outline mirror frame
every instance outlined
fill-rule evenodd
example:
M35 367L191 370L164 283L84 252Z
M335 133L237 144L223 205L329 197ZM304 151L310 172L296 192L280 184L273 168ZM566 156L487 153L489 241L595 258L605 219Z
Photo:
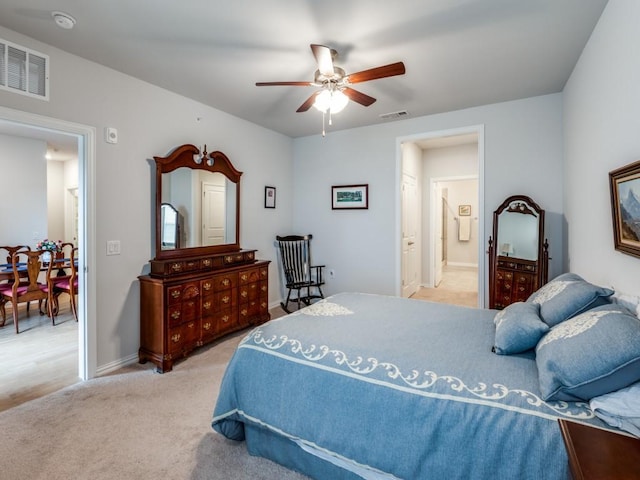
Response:
M524 195L514 195L507 198L493 213L493 226L492 237L489 238L489 246L488 250L489 258L489 302L490 308L493 308L493 289L495 286L495 277L499 257L507 260L515 258L522 261L535 262L538 266L536 276L536 283L534 290L539 288L547 282L548 276L548 265L549 261L548 250L548 242L544 235L545 212L538 204L529 197ZM537 248L538 254L536 261L519 259L519 257L505 257L500 255L498 234L500 214L506 211L510 211L521 214L534 214L538 216L538 244ZM521 204L516 207L512 207L512 204Z
M195 146L188 143L175 149L166 157L153 156L156 166L155 244L155 259L160 260L240 251L240 180L242 173L236 169L226 155L218 150L207 154L205 145L203 153ZM218 172L223 174L232 182L236 184L236 222L235 243L221 245L180 248L169 250L162 250L161 245L162 238L161 233L162 176L162 174L171 172L181 167L199 170L205 170L213 173ZM200 162L195 161L199 158Z
M539 262L543 259L544 219L545 212L540 206L529 197L522 195L515 195L507 198L493 214L493 242L495 246L495 255L500 257L499 241L498 236L500 215L505 212L511 212L519 214L538 216L538 235L537 258L531 261ZM510 206L517 203L522 206L518 209ZM513 258L521 258L516 256Z

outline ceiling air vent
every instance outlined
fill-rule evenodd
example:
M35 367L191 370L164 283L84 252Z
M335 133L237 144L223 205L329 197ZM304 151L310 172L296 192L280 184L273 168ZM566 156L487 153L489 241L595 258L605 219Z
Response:
M395 119L402 118L408 116L408 112L406 110L402 110L402 111L391 112L382 114L379 115L379 117L386 120L389 119Z
M40 53L4 40L0 38L0 89L22 94L45 100L49 100L49 56Z

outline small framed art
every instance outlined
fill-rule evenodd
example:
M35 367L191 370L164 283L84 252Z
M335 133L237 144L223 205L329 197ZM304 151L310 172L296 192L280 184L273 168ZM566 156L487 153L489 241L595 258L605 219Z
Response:
M612 214L613 220L614 248L622 252L640 258L640 160L633 163L609 172Z
M271 186L265 186L265 192L264 207L267 208L276 208L276 188Z
M359 185L348 185L332 186L332 209L368 209L368 184L363 184Z
M459 216L470 216L471 214L471 205L459 205L458 210L459 208Z

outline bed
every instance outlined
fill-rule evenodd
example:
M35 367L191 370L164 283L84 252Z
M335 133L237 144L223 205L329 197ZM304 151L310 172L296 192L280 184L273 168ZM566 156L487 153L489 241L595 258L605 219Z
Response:
M595 415L574 385L557 387L554 380L540 378L536 348L520 344L518 353L507 352L515 343L498 337L497 312L387 296L358 293L336 294L294 313L255 328L240 343L227 368L213 415L212 428L229 439L246 442L249 453L267 458L316 479L551 479L569 478L567 457L557 422L559 417L619 432ZM640 353L626 364L631 373L621 380L610 381L606 388L632 382L629 378L640 372ZM609 292L604 290L583 311L607 308ZM548 337L553 327L537 325L537 339ZM521 319L527 316L514 307L501 316ZM544 400L551 390L553 396L571 400ZM540 313L541 303L529 302Z

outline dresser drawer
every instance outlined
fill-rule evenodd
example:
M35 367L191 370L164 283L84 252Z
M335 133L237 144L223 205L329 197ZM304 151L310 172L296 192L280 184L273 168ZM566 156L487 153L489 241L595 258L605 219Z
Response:
M169 306L167 313L169 325L174 326L190 321L194 320L198 317L199 311L199 302L196 298L192 300L187 300L179 304Z
M171 305L179 303L186 300L197 298L200 294L200 282L189 282L179 285L171 286L167 287L167 304Z
M240 303L245 303L249 301L254 301L259 298L260 292L259 283L251 283L246 285L242 285L239 289L239 299Z
M261 278L260 268L254 268L252 269L244 270L239 273L239 281L240 285L245 285L251 283L258 282Z
M169 329L169 352L173 355L189 350L193 349L196 345L199 332L198 330L196 321L192 321Z

